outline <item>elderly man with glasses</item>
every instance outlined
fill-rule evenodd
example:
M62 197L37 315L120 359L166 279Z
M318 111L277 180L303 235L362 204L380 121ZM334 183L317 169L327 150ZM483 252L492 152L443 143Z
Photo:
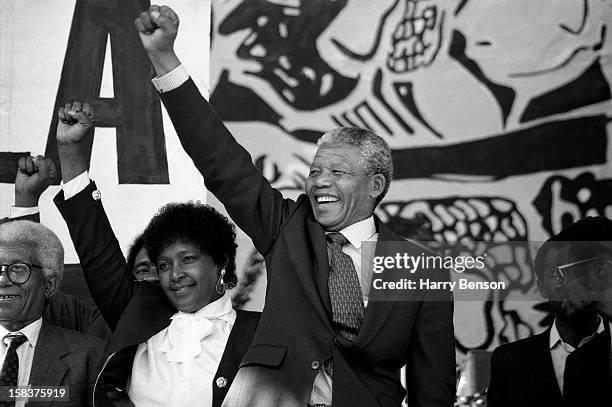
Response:
M81 406L92 405L91 398L99 361L104 349L104 341L99 338L60 328L43 321L42 315L45 305L58 290L63 274L63 247L55 234L43 225L28 221L15 221L0 224L0 360L2 366L0 374L0 406L24 406L27 401L23 396L29 397L30 401L43 400L55 405L68 406Z

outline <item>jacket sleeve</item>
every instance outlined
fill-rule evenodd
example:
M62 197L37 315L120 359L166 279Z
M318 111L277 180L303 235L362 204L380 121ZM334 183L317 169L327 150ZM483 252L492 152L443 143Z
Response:
M200 93L193 81L190 79L178 88L161 95L162 100L171 118L183 147L199 171L203 175L206 187L223 203L234 222L251 237L258 251L265 255L276 238L283 222L295 206L295 202L283 198L280 192L273 188L262 174L253 164L249 153L239 145L209 104Z
M487 406L492 407L509 407L515 405L513 399L514 399L513 395L517 390L509 391L511 386L506 383L513 378L506 366L512 365L504 361L504 356L498 347L493 353L491 359L491 369L489 386L487 392Z
M89 186L72 198L65 201L62 190L55 196L54 202L67 224L70 234L81 264L90 293L93 299L111 330L115 328L119 319L131 298L135 287L135 283L130 270L127 270L126 261L121 250L100 200L92 199L92 192L96 190L95 183L91 182Z
M429 301L425 300L421 304L409 342L406 369L406 380L409 406L424 407L437 406L435 407L453 406L455 400L456 378L455 345L453 326L453 302L451 297L448 301L435 300Z

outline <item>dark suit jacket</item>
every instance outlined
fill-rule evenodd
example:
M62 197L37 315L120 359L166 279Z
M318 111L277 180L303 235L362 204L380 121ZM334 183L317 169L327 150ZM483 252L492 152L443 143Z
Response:
M487 398L488 407L561 407L606 406L612 405L612 384L609 371L610 335L608 328L589 342L576 350L568 357L565 370L563 397L559 388L553 367L549 344L550 328L543 333L498 347L493 353L491 361L491 375Z
M97 406L117 406L130 405L125 386L129 377L137 345L144 342L170 324L170 318L176 311L158 286L147 282L135 283L131 270L128 270L117 240L113 232L100 200L94 200L91 193L97 188L93 182L85 190L68 200L64 200L62 191L55 198L55 203L66 221L92 296L113 332L108 349L108 356L95 388L95 401ZM250 343L259 319L259 313L237 310L237 317L221 360L215 378L223 377L227 379L227 385L219 387L216 382L202 384L213 387L213 406L219 406L223 400L238 369L239 364Z
M226 207L231 217L252 239L256 247L265 257L268 274L268 285L265 307L252 345L244 358L241 369L253 367L280 391L285 393L282 399L296 399L295 405L306 406L320 363L334 357L333 407L399 406L405 394L400 382L399 369L407 364L408 397L411 407L428 406L453 406L455 390L455 365L452 317L453 304L449 296L446 301L425 301L371 302L367 307L360 332L354 343L349 343L333 328L327 282L329 272L324 230L315 220L307 197L303 194L295 201L284 199L279 191L275 190L254 166L249 155L235 140L191 80L176 89L161 95L184 148L204 177L206 185ZM378 221L379 242L402 239ZM246 398L253 393L254 399L240 404L254 406L258 388L243 390ZM423 249L414 245L413 249L421 254ZM378 255L381 244L376 249Z
M35 350L29 382L33 386L47 387L52 386L69 386L69 401L43 402L29 402L27 406L50 406L79 407L92 405L92 397L95 380L100 366L100 359L104 354L105 341L99 338L54 326L43 321L41 329Z

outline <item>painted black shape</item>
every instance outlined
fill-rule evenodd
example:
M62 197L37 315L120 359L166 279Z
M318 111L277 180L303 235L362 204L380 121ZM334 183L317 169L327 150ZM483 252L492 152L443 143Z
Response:
M410 82L394 82L393 85L395 91L399 99L404 105L421 124L431 131L435 136L441 139L444 137L434 128L429 123L423 116L418 108L414 98L412 83Z
M575 80L559 88L532 99L521 116L521 123L556 114L568 112L575 109L593 104L610 100L611 96L610 85L602 72L599 58Z
M210 97L210 102L215 110L224 121L261 121L279 125L281 117L272 107L255 93L252 89L235 84L229 81L228 70L223 70L219 81Z
M398 4L400 0L396 0L392 6L387 10L383 14L378 25L377 33L376 34L375 39L370 50L364 54L359 54L351 50L346 46L337 40L332 37L331 41L334 45L340 52L354 60L363 61L367 61L371 59L377 52L381 42L382 34L386 20Z
M553 230L553 216L561 216L561 228L566 227L580 219L595 213L601 216L609 215L607 210L612 204L612 179L605 179L597 180L592 172L583 172L574 179L557 175L549 177L544 183L535 199L532 203L541 217L543 228L552 236L561 230ZM559 214L551 212L552 208L573 205L580 217L575 218L573 214L565 213ZM558 197L552 190L558 191ZM563 202L555 201L561 199Z
M0 183L14 183L17 171L19 158L26 156L30 156L30 152L0 152Z
M374 80L372 86L372 91L374 95L388 111L406 132L411 135L415 133L411 126L409 126L392 106L386 101L382 92L382 70L378 69L374 77Z
M467 56L465 52L466 46L466 41L465 36L460 32L454 29L449 50L449 55L459 63L466 69L488 89L496 100L501 110L501 115L502 121L505 125L515 99L516 93L512 88L497 84L488 79L482 71L478 64L472 59Z
M453 175L486 176L489 180L501 179L511 176L559 169L579 167L606 163L607 139L606 125L608 121L604 115L586 117L548 123L517 131L474 141L446 146L393 150L394 168L394 179L419 178L447 178Z
M92 103L96 111L96 127L115 127L117 135L118 177L120 184L168 184L169 180L160 102L155 90L150 83L151 73L150 64L133 25L134 17L150 6L149 0L77 0L75 8L59 86L55 103L56 108L67 102L78 100ZM110 34L115 99L99 98L107 39ZM55 134L58 120L54 109L49 131L45 154L59 164Z
M457 16L467 4L469 0L460 0L454 11L454 16Z
M576 35L580 34L586 25L587 18L589 13L588 0L583 0L583 13L582 20L580 25L577 29L573 29L568 26L565 24L560 24L560 27L567 32Z
M299 140L307 142L316 143L323 133L320 131L305 129L296 129L291 132L292 136ZM342 126L342 123L337 125Z
M360 107L364 107L377 122L381 127L383 127L388 134L393 135L392 129L388 127L375 111L371 108L370 104L366 101L364 101L355 108L357 112L358 111Z
M261 68L255 71L244 72L265 80L286 103L299 110L310 111L332 104L345 98L357 85L359 78L351 78L341 75L322 59L317 49L316 42L321 33L346 5L346 0L315 0L302 2L300 7L277 4L263 0L246 0L227 15L218 28L218 34L227 35L246 29L251 31L248 41L244 41L236 51L239 58L259 63ZM257 54L259 49L264 54Z

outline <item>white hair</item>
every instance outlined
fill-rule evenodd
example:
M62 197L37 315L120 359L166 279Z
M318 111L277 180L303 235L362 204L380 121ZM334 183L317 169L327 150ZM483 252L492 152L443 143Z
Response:
M36 261L38 265L42 266L45 277L55 276L59 285L63 276L64 264L64 250L61 242L54 232L42 224L30 221L22 220L17 220L0 224L0 246L5 242L16 243L21 244L31 249Z

